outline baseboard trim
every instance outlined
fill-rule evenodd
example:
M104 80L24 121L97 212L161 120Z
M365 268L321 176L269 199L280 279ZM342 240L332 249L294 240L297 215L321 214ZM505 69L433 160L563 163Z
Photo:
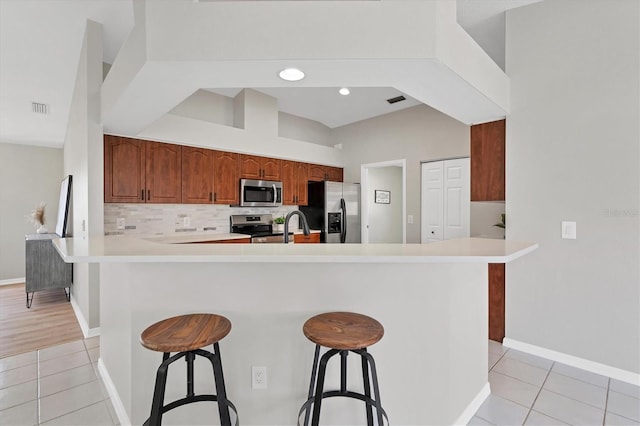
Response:
M0 280L0 286L16 284L23 283L25 283L25 277L20 277L22 278L18 278L10 279Z
M560 352L530 344L504 337L503 346L538 356L578 368L591 372L616 379L633 385L640 386L640 374L628 371L582 358Z
M85 338L95 337L100 335L100 327L93 328L89 328L88 322L86 320L81 310L75 301L72 297L70 302L74 312L82 331Z
M108 372L108 371L101 358L99 358L98 363L98 368L101 377L106 388L112 403L115 411L118 418L119 424L125 426L131 426L131 422L126 412L126 410L122 402L114 384Z
M480 407L489 396L491 392L490 389L490 384L487 382L480 391L466 408L463 412L453 424L456 425L467 425L474 416Z

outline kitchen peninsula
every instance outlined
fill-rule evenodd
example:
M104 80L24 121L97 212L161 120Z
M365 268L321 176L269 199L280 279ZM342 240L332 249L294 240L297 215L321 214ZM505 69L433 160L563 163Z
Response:
M393 425L427 425L466 422L489 393L487 374L487 263L508 263L538 248L536 244L501 240L468 239L450 240L432 244L286 244L165 244L124 236L58 239L53 242L66 262L100 263L101 353L99 367L122 423L140 424L148 416L159 355L141 347L138 340L142 330L155 321L175 315L196 312L215 312L230 318L233 328L221 345L227 393L238 409L241 425L295 425L299 406L306 400L314 346L302 335L302 325L308 317L323 311L346 310L372 315L382 323L386 333L381 341L369 349L377 361L382 401ZM361 405L352 401L329 400L323 407L323 424L358 424L363 422ZM166 424L200 424L215 416L210 403L199 403L166 414ZM169 377L166 399L170 400L184 396L183 374L177 373ZM267 389L251 389L251 366L267 366ZM196 363L196 392L212 382L210 367ZM335 365L327 379L327 387L337 386L339 368Z

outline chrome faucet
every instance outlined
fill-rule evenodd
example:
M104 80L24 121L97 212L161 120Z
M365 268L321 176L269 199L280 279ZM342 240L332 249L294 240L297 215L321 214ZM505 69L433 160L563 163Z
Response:
M288 232L289 222L290 218L294 215L298 215L302 223L303 231L304 235L306 236L310 235L310 230L305 216L302 212L298 210L294 210L287 214L284 224L284 228L283 243L288 243Z

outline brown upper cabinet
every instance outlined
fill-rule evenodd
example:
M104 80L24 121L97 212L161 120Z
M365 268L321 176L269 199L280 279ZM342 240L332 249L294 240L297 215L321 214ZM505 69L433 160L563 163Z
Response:
M182 203L187 204L208 204L213 203L214 185L214 151L207 149L182 146Z
M239 181L240 177L239 166L239 154L222 151L214 151L214 191L213 198L215 204L239 204Z
M234 205L239 204L239 182L241 178L283 181L283 205L306 205L308 201L307 187L308 181L326 180L342 182L344 169L337 167L325 166L215 150L177 145L109 135L104 135L104 201L108 203L148 203L225 204Z
M279 181L281 178L281 160L277 159L252 155L242 154L240 157L240 166L241 168L240 177L247 179L257 179Z
M181 203L181 146L176 145L115 136L104 135L104 161L105 171L104 176L105 202L146 203Z
M292 161L282 160L283 205L307 205L308 201L308 193L307 184L309 179L308 172L308 164Z
M343 182L343 169L338 167L327 166L314 164L309 164L309 181L328 181Z
M471 201L505 201L505 119L492 122L471 126L470 144L471 162Z

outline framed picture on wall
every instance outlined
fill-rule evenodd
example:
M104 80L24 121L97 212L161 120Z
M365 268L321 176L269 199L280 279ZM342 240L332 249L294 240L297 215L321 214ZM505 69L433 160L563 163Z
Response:
M375 190L375 203L384 204L390 204L390 191L382 190Z

